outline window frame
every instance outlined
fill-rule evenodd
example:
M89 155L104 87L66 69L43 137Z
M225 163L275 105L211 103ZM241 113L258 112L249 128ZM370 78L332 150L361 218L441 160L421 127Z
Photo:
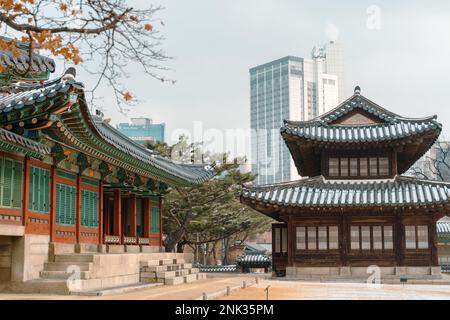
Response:
M425 224L405 224L403 227L404 235L404 242L403 244L406 251L425 251L430 249L430 228L429 224L423 223ZM414 227L414 237L415 247L413 248L408 248L406 244L407 243L406 232L407 227ZM420 247L419 244L419 227L426 227L427 235L427 247Z
M374 179L393 178L393 156L389 153L379 153L375 154L371 153L366 154L356 153L345 153L339 154L335 153L325 154L323 158L322 171L328 179L334 179L338 180L341 179L352 180ZM388 164L388 175L381 175L380 159L387 158ZM337 159L337 175L331 175L330 164L330 159ZM371 164L371 158L376 158L377 175L372 174L370 162ZM357 175L352 175L351 159L357 159ZM366 165L367 171L365 175L361 175L361 165L363 158L367 161ZM342 166L347 161L347 165L345 170L347 174L343 176L341 172Z
M294 251L298 254L317 254L334 252L338 252L340 249L340 233L341 231L338 224L334 224L316 224L312 225L308 224L299 224L294 226L295 241L294 242ZM330 248L330 228L336 228L337 234L337 248ZM326 248L320 246L320 228L326 228ZM303 229L304 233L303 239L306 241L303 244L304 250L297 245L302 243L297 240L299 240L297 236L299 233L299 229ZM311 239L314 239L314 245L311 249L309 243ZM311 232L314 234L310 237Z
M349 232L348 237L349 241L348 246L350 254L356 254L375 253L388 254L394 252L394 224L385 223L375 224L371 224L351 223L349 226ZM369 227L369 249L363 249L362 228L366 228ZM381 227L381 249L375 247L374 227L376 228ZM358 232L358 237L359 243L358 248L352 248L352 243L357 241L353 241L352 234L352 228L356 228ZM392 233L391 240L392 248L386 248L386 237L385 235L387 226Z

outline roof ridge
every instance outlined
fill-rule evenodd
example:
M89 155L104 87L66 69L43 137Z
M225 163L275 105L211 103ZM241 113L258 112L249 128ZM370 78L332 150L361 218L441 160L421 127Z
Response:
M323 182L325 178L321 175L319 176L311 177L307 177L292 181L287 181L278 183L259 185L250 185L250 183L248 183L244 184L244 188L259 189L261 190L268 189L275 187L279 187L295 185L302 182L311 182L311 183L319 181Z

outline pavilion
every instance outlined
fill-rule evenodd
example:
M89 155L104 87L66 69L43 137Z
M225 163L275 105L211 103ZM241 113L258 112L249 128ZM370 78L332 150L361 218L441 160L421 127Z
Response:
M241 195L241 202L274 219L272 244L273 270L285 271L288 276L319 275L347 276L367 274L367 267L373 265L379 266L383 275L398 276L427 275L439 277L440 273L436 243L436 221L450 213L450 183L418 179L402 175L434 144L440 134L442 126L436 121L436 116L421 118L406 118L387 110L361 95L360 88L356 86L354 94L334 109L310 121L285 121L281 129L281 134L289 149L302 180L261 186L246 186Z

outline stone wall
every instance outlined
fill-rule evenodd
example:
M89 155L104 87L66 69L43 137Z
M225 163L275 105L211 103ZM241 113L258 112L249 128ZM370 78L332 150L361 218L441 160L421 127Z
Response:
M12 257L11 280L14 281L26 281L39 278L45 262L48 262L50 237L43 235L26 235L22 237L14 237L12 244L12 252L11 259Z
M12 241L12 237L6 236L0 236L0 282L7 281L11 280L11 261Z

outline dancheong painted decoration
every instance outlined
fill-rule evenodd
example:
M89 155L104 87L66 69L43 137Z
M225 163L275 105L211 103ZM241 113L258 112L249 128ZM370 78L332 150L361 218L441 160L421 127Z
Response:
M291 153L299 173L303 178L297 181L259 186L246 186L241 195L241 202L276 220L273 226L273 267L278 273L293 276L302 276L317 273L323 275L341 275L366 274L366 268L371 265L379 266L384 274L401 276L416 273L432 274L440 272L438 259L436 222L450 212L450 183L422 180L402 175L434 144L442 129L435 116L423 118L405 118L383 108L361 95L360 88L356 86L354 95L329 112L310 121L299 122L285 121L281 129L281 134Z
M91 115L85 98L83 84L77 81L75 68L69 68L62 77L48 81L49 75L56 70L54 60L33 52L31 66L26 46L19 44L20 57L16 57L7 52L0 52L0 62L4 67L0 77L1 85L0 99L0 235L11 236L23 236L29 234L48 235L51 243L88 244L122 244L160 247L162 243L162 197L169 186L187 186L205 181L211 177L211 170L203 166L178 164L156 154L126 137L114 128L99 114Z

